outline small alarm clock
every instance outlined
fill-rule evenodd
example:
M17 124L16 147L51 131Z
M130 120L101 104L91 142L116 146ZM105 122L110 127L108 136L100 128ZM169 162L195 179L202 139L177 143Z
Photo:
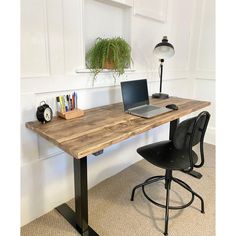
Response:
M49 106L45 101L42 101L40 104L40 105L37 109L36 115L38 120L43 123L46 123L51 121L53 117L53 113L51 108Z

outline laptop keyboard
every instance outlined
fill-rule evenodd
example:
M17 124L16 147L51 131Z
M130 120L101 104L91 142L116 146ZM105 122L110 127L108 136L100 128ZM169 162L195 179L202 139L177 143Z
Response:
M157 110L157 107L151 106L143 106L145 107L138 108L132 111L136 111L137 113L137 111L141 113L144 113L149 112L155 110Z

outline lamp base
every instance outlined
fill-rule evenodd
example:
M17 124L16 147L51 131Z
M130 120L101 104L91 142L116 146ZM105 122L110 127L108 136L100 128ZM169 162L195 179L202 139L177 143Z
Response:
M169 95L168 94L160 93L154 93L153 95L152 93L152 98L158 98L165 99L169 98Z

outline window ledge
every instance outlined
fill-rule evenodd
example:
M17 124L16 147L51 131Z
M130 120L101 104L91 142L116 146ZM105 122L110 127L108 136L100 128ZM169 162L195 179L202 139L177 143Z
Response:
M89 69L77 69L76 68L75 73L94 73ZM104 69L100 72L98 73L112 73L116 72L114 70ZM124 70L125 72L126 73L133 72L137 71L134 69L128 68Z

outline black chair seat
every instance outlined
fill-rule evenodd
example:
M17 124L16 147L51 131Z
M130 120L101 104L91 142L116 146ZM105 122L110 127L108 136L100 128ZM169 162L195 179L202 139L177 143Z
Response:
M190 166L189 155L189 151L185 149L186 150L179 150L174 147L173 142L168 140L169 141L163 141L144 146L137 149L137 152L145 159L154 165L164 169L175 170L186 170L191 167ZM193 164L197 164L198 158L197 154L193 151L192 150Z
M201 202L201 213L204 213L204 200L200 195L193 191L191 187L183 181L172 176L173 170L181 171L185 171L185 173L192 173L194 168L199 168L203 166L204 162L204 153L203 149L204 137L210 117L209 112L203 111L198 116L187 119L178 124L175 131L173 125L171 131L170 140L158 142L138 148L137 151L145 160L158 167L165 169L165 175L160 177L160 175L151 177L144 181L143 183L139 184L133 188L131 196L131 201L133 201L135 192L138 188L142 188L144 196L152 203L160 207L165 208L165 226L164 235L168 236L169 209L176 210L185 208L191 205L195 197L199 198ZM172 181L174 182L192 194L191 200L186 204L179 206L170 206L170 190ZM163 179L165 183L166 195L166 204L164 205L150 198L145 191L144 187L155 182L162 181ZM200 158L198 165L198 156L192 149L196 144L200 144Z

